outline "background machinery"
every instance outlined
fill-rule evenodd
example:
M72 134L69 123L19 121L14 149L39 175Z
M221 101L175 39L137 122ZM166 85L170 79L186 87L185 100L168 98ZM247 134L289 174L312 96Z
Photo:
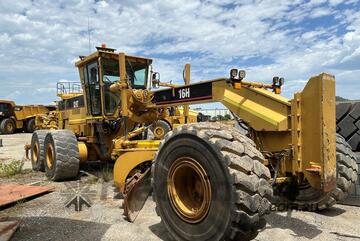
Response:
M31 156L34 170L45 170L48 177L56 182L77 176L80 162L95 160L114 160L114 183L124 195L125 214L131 222L135 219L151 190L156 204L156 211L171 237L176 240L227 240L252 239L265 224L264 215L268 213L273 201L309 210L317 210L329 207L345 196L356 179L357 168L354 155L342 137L335 135L335 84L333 75L321 74L310 79L302 92L296 93L291 101L279 95L284 78L273 77L273 84L264 84L245 80L245 72L232 69L229 77L221 78L190 84L190 65L186 65L184 71L185 86L172 86L154 91L150 89L150 83L154 87L161 86L158 73L152 71L151 59L126 55L103 46L87 57L83 57L76 63L84 92L82 102L77 95L67 99L63 109L59 107L58 130L39 130L32 135ZM162 140L147 140L145 133L156 121L166 118L169 108L209 102L220 102L236 115L248 126L248 134L244 135L234 128L216 123L193 123L180 126L167 133ZM189 115L185 107L185 118Z
M198 113L189 109L188 112L187 121L184 112L184 108L172 107L171 107L167 110L168 112L163 119L157 121L151 125L150 130L151 130L153 134L155 139L163 139L164 136L170 131L174 128L178 127L186 123L194 123L198 121Z
M56 108L52 106L34 105L23 105L25 106L16 105L14 101L4 100L0 100L0 133L5 134L10 134L14 133L17 129L25 131L31 133L35 130L35 116L39 114L46 114L50 111Z

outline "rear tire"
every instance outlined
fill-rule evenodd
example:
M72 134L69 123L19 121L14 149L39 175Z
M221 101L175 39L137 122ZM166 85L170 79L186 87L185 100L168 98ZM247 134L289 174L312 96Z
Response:
M336 134L336 149L337 179L337 183L336 187L332 192L328 193L322 193L317 190L313 188L307 183L297 186L289 188L296 191L295 195L291 194L289 200L287 200L290 204L294 204L295 207L299 209L311 211L317 211L326 209L341 201L345 199L351 191L352 187L355 183L357 179L358 166L357 166L355 154L352 151L350 146L340 134ZM291 198L292 195L295 198Z
M26 132L31 133L33 133L35 130L35 119L31 118L33 119L28 120L26 123Z
M44 143L46 135L48 131L49 130L38 130L33 133L31 141L31 155L32 169L35 171L45 171L44 161L45 161Z
M44 144L45 160L45 169L47 177L51 180L56 181L60 181L70 179L77 177L79 170L79 162L80 164L78 146L76 138L72 131L66 130L59 130L50 132L46 135Z
M180 240L248 240L257 236L258 230L264 227L266 223L264 216L270 211L273 192L269 181L271 177L268 168L263 165L264 157L256 148L252 140L243 135L236 129L216 123L197 123L183 126L175 129L167 134L161 143L152 167L152 174L153 196L156 203L156 212L161 218L164 225L173 239ZM187 168L186 163L194 166L194 168ZM192 180L201 180L198 183ZM207 191L209 186L211 192Z
M3 119L0 124L0 132L3 134L13 134L15 132L16 128L15 121L10 118L5 118L7 119Z
M344 137L351 147L353 151L360 151L360 101L348 101L346 102L341 102L337 103L336 108L336 117L337 133Z
M168 122L164 120L159 120L152 124L150 128L154 135L154 139L160 140L161 139L169 132L170 132L172 128Z

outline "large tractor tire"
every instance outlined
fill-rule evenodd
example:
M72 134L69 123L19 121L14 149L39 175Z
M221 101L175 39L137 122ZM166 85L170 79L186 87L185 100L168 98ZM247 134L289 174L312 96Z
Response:
M337 133L344 137L345 139L350 145L353 151L360 151L360 101L356 102L357 101L349 101L345 102L341 102L337 103L336 108L336 113Z
M0 132L3 134L13 134L16 130L16 126L14 120L13 120L10 118L5 118L7 119L3 119L0 124Z
M72 131L66 130L58 130L47 133L44 144L45 158L45 169L47 177L51 180L56 181L60 181L70 179L77 177L79 170L79 166L80 160L78 147L77 140L75 136Z
M153 197L156 204L156 212L161 217L163 224L173 240L250 240L257 236L259 230L267 224L263 216L270 211L273 191L269 181L271 177L268 168L263 165L264 157L256 148L252 140L243 135L236 129L216 123L194 123L177 128L167 134L161 143L152 166Z
M26 123L25 131L29 133L33 133L35 130L35 119L33 118L31 119L29 119Z
M350 146L340 134L336 134L336 153L337 175L337 183L336 187L332 192L328 193L323 193L311 187L307 182L301 185L294 187L290 192L297 195L293 195L293 198L290 197L290 204L299 209L311 211L318 211L323 210L330 207L339 202L345 199L351 191L352 187L355 183L357 179L358 167L356 161L356 157L352 150Z
M167 133L171 131L171 129L172 129L170 125L167 121L163 120L158 120L153 124L151 125L150 130L153 132L154 138L158 140L163 139L163 138Z
M32 169L35 171L45 171L44 160L45 162L45 150L44 143L46 135L48 131L49 130L37 130L32 134L31 145L31 155Z

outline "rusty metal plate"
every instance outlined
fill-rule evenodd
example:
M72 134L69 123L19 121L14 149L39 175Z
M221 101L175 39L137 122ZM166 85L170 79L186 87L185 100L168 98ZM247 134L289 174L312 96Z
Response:
M53 187L49 186L38 186L24 185L13 183L3 183L5 184L0 184L0 207L8 204L37 195L44 193L49 192L53 190Z
M12 236L18 227L19 225L19 221L7 221L7 218L3 219L4 221L1 220L1 217L0 219L0 241L6 241L10 240Z

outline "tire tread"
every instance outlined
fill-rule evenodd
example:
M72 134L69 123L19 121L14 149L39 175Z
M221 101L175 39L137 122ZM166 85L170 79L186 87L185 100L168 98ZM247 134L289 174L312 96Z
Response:
M264 158L260 151L257 150L253 141L235 129L218 123L210 123L203 122L199 123L187 124L173 130L166 134L163 140L160 144L152 166L152 181L154 193L155 194L157 190L154 184L155 170L157 163L156 159L160 151L163 147L165 143L175 136L181 134L191 134L200 138L210 144L213 149L217 151L222 158L221 159L227 167L228 171L232 178L233 188L233 198L234 208L231 223L224 235L224 239L236 240L241 239L247 240L256 236L259 230L265 226L266 222L264 218L265 214L269 213L273 191L270 182L271 177L268 169L262 163ZM152 196L156 204L156 195ZM173 236L172 238L178 238Z

